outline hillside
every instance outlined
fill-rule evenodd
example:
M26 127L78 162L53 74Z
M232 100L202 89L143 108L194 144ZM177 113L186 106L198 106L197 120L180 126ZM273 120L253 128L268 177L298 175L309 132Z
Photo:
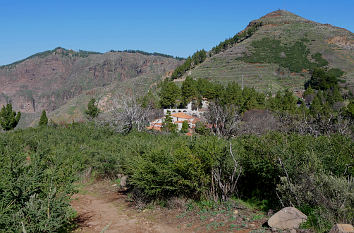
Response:
M302 89L304 82L310 77L309 73L313 67L318 67L339 68L345 72L344 78L348 87L353 89L354 79L354 34L346 29L340 28L327 24L321 24L308 20L284 10L279 10L270 13L260 18L249 23L245 30L239 33L234 37L224 41L207 53L208 55L205 61L186 72L184 76L189 75L196 78L205 78L222 82L235 81L242 85L242 77L245 86L253 86L257 89L263 91L276 91L283 88Z
M128 87L134 92L147 89L151 84L173 69L181 63L181 60L162 54L151 54L138 51L131 51L121 52L113 51L102 54L93 52L67 50L62 48L56 48L56 49L36 54L25 59L12 64L0 67L0 106L10 102L16 111L21 111L25 116L22 120L21 125L27 125L31 123L42 110L51 112L61 107L79 95L84 95L82 105L85 105L91 97L98 97L107 90L114 90L115 92L126 91ZM78 118L70 117L81 108L84 106L76 105L67 109L67 112L62 112L65 116L69 115L69 118L64 117L63 120L73 120Z

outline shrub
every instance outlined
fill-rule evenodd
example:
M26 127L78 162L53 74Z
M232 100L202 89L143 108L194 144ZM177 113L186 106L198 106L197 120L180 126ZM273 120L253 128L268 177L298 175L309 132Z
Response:
M321 173L316 174L309 171L300 171L297 176L293 177L291 181L285 177L282 177L281 182L278 186L278 189L282 195L284 202L289 204L293 203L305 212L309 217L307 224L308 226L313 227L320 232L328 231L332 227L333 223L339 222L346 223L352 223L354 219L354 210L353 206L354 202L354 195L352 191L353 182L352 178L348 180L343 177L338 177Z
M44 111L43 109L39 122L39 126L47 126L48 124L48 119L46 113L45 109Z
M88 108L85 112L88 117L92 119L98 116L99 112L99 110L97 106L96 105L96 101L93 97L89 102L88 104Z
M199 121L199 122L196 123L195 131L197 134L206 136L210 134L210 129L208 129L204 123Z
M240 59L246 62L255 63L273 63L278 64L283 67L288 69L292 72L300 72L304 69L312 70L318 67L322 67L328 64L326 60L322 58L321 54L317 53L313 55L313 59L317 62L312 62L307 58L310 53L309 49L306 46L302 41L298 41L291 45L282 45L280 40L272 39L268 38L264 38L256 41L252 41L251 46L253 47L252 54L248 56L241 57Z
M173 197L182 195L192 197L199 198L203 193L205 186L205 175L203 171L201 162L191 151L184 142L180 142L174 140L175 145L170 146L175 149L171 151L168 147L155 145L155 148L143 152L142 156L135 157L130 163L129 172L131 175L130 182L133 186L141 191L145 198L149 200Z
M7 106L3 106L0 112L0 124L3 129L3 130L8 131L14 129L17 125L21 117L21 112L16 113L16 112L12 110L12 105L10 104L5 105Z
M309 224L321 231L336 222L353 222L352 210L353 202L352 186L348 185L353 173L352 160L353 142L351 138L339 135L311 137L297 134L271 133L260 136L238 136L228 140L212 136L197 136L189 138L175 134L152 134L134 131L124 135L115 133L110 129L96 126L92 124L76 124L62 126L33 128L0 134L0 229L7 229L11 232L22 232L22 222L27 232L56 232L67 227L73 215L69 204L70 196L75 192L73 183L89 170L97 176L115 178L119 173L128 175L128 185L144 201L164 200L175 197L186 197L196 199L226 199L232 196L261 203L264 207L281 208L279 197L286 206L291 203L309 215ZM220 183L230 187L237 181L235 189L224 189ZM232 179L233 174L237 175L242 171L238 179Z
M189 126L188 121L183 121L181 131L181 133L188 133Z

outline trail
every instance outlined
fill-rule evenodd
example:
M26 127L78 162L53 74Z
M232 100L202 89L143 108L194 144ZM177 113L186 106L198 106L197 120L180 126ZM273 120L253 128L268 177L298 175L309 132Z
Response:
M164 219L154 219L154 216L149 216L145 213L141 214L130 206L125 195L120 194L114 190L110 184L104 183L95 183L97 184L87 186L81 193L74 195L71 204L73 208L77 211L79 216L77 220L79 227L75 232L96 233L144 233L168 233L187 232L184 230L178 229L178 225L168 225Z

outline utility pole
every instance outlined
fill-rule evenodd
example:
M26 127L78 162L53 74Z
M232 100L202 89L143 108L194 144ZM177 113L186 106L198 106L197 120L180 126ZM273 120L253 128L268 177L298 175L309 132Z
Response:
M244 88L243 75L242 73L242 87L241 87L243 91Z

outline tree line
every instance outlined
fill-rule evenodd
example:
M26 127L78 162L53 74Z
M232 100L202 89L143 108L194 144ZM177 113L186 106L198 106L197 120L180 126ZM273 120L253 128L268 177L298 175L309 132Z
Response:
M227 49L237 43L239 43L246 39L250 37L263 25L262 22L254 22L243 31L238 33L231 38L227 39L211 49L211 51L210 55L213 54L217 54Z
M172 79L176 79L181 77L189 70L193 68L204 61L206 60L207 54L205 50L203 49L201 50L196 52L190 57L188 57L184 63L176 68L172 74L171 77Z
M302 98L296 97L292 91L288 90L279 91L275 94L258 92L253 88L246 87L242 89L236 82L230 82L225 86L217 82L212 82L206 79L194 79L188 76L179 87L175 82L167 79L160 83L160 91L157 96L150 92L142 98L142 105L146 107L148 105L154 108L184 108L188 103L192 101L196 107L200 107L204 97L212 104L208 107L219 109L217 114L229 115L231 117L238 115L240 119L245 112L254 109L262 110L265 115L270 113L277 116L278 120L283 123L284 127L291 131L309 132L315 135L324 133L337 132L342 131L347 133L352 131L350 126L354 116L353 108L354 104L352 93L346 91L340 88L341 77L344 73L338 69L315 68L312 73L311 77L304 85L304 92ZM233 113L227 113L230 109L234 109ZM305 125L309 126L307 129L301 128ZM215 126L214 121L208 122ZM219 112L224 109L223 113Z

